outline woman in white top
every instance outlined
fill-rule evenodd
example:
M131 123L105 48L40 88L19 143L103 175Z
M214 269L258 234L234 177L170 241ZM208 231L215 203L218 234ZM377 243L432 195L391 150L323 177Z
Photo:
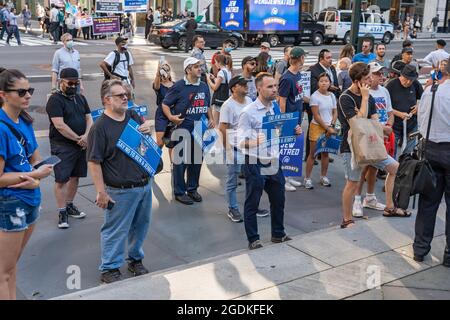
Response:
M326 134L328 136L336 134L336 130L334 128L337 118L336 98L332 93L328 91L331 83L328 73L324 72L319 77L318 83L319 89L313 93L310 99L310 104L313 115L313 119L310 125L309 131L310 151L306 165L306 172L304 184L306 189L313 189L311 175L314 163L314 155L316 148L316 142L322 134ZM329 158L328 153L321 153L321 174L320 183L324 186L330 187L331 185L329 180L326 175L328 170Z
M208 84L213 91L214 91L212 99L213 115L216 126L218 127L219 125L220 109L223 103L228 99L230 95L229 91L228 84L232 77L231 71L228 67L228 61L229 57L226 55L220 54L215 57L216 65L220 69L216 78L211 73L207 80Z

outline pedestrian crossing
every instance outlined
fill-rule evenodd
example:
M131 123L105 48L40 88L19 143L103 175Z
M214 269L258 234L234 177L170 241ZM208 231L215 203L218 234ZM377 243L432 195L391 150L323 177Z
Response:
M29 34L25 34L21 33L20 35L21 41L22 46L61 46L62 43L60 41L58 44L54 44L49 38L42 38L38 36L34 36ZM15 38L11 38L9 42L9 46L13 47L18 46L17 42ZM0 40L0 47L4 47L8 46L6 43L6 33L3 38L3 40ZM89 44L88 43L77 41L75 40L74 46L86 46Z

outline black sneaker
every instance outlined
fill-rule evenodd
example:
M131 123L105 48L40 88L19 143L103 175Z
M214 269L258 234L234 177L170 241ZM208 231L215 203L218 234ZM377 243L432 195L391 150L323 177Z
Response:
M120 270L118 269L111 269L101 274L101 281L108 284L111 283L122 280L122 276Z
M292 240L293 239L286 235L281 238L273 237L272 236L271 241L274 243L280 243Z
M252 242L248 245L249 250L252 250L262 248L263 246L260 241L261 240L257 240Z
M180 202L186 205L192 205L194 203L192 199L188 196L185 194L180 196L175 196L175 199Z
M258 209L257 214L256 213L257 217L265 217L269 216L269 210L263 209Z
M192 192L188 192L187 195L195 202L202 202L202 198L200 194L196 191Z
M82 219L86 217L86 214L78 209L74 204L69 204L66 206L66 210L69 216L73 218L80 219Z
M450 251L448 247L446 247L445 250L443 260L443 265L446 267L450 268Z
M139 261L133 260L132 260L128 262L128 270L135 276L139 276L150 273L149 272L149 270L142 264L142 260L137 260Z
M414 254L413 259L414 261L419 262L423 262L424 260L424 256Z
M62 229L66 229L69 228L68 218L68 214L66 210L59 212L59 217L58 228Z
M238 223L243 221L242 216L239 211L238 209L230 208L228 214L227 214L231 221Z

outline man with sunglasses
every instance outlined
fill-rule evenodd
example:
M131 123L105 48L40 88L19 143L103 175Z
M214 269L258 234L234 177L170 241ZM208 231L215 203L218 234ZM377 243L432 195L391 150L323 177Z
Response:
M56 92L58 88L58 81L60 78L60 74L63 69L68 68L75 68L81 76L80 53L73 47L74 43L72 35L68 33L66 33L61 36L61 40L64 46L56 51L53 57L52 64L52 93ZM79 80L79 89L78 93L83 93L84 90L83 85L81 80Z
M59 90L50 97L47 103L46 110L49 117L50 125L50 129L49 136L50 140L51 154L58 156L62 162L55 166L55 196L59 212L59 217L58 228L65 229L69 227L68 216L79 219L83 218L87 215L78 209L73 203L74 198L76 194L80 177L87 177L87 171L86 153L87 141L87 135L93 123L89 106L86 98L82 95L77 93L77 88L79 85L79 75L77 70L72 68L66 68L60 71L60 79Z
M251 56L246 56L242 61L242 73L241 75L248 81L247 86L248 84L248 92L247 96L253 101L255 101L257 97L257 90L255 84L255 78L253 75L257 65L256 58Z

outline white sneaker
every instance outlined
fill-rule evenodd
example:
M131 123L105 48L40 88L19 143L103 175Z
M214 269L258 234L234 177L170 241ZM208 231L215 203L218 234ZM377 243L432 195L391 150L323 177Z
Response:
M320 178L320 184L323 186L327 187L331 187L331 184L329 180L326 176L324 176Z
M383 211L385 207L385 205L381 203L378 202L376 197L368 197L366 196L363 201L363 206L364 208L368 208L380 211Z
M355 199L353 205L352 213L353 217L355 217L359 218L363 217L363 210L361 201Z
M314 189L314 187L312 183L312 180L310 179L305 179L304 181L304 185L306 189Z
M301 187L302 185L303 184L299 181L295 180L292 178L288 178L286 179L292 186L297 187Z
M285 187L285 191L292 192L296 191L296 188L287 181L286 180Z

